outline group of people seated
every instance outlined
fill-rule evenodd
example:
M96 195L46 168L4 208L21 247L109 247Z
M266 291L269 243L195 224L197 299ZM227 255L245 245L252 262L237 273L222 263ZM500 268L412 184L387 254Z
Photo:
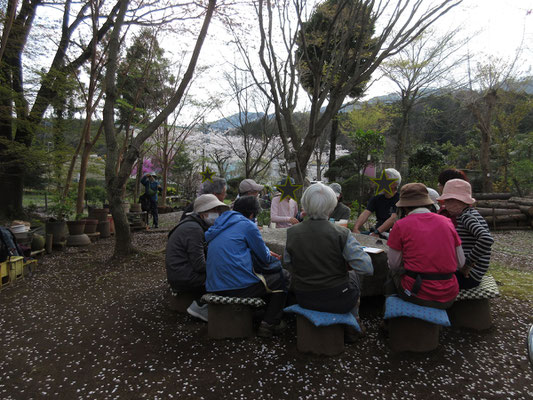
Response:
M338 184L325 185L321 183L312 184L304 191L301 202L303 218L293 214L293 199L280 201L280 196L274 197L271 208L277 211L277 227L288 226L284 255L278 255L269 250L262 238L256 219L261 210L258 195L264 187L249 178L241 183L238 197L230 208L213 192L205 193L212 185L194 201L193 208L168 235L166 262L168 281L173 290L216 294L233 297L262 297L266 302L266 309L257 333L261 337L272 337L287 328L282 318L289 291L293 294L294 301L306 309L334 313L352 313L359 322L360 275L373 275L373 266L370 258L348 228L330 222L331 218L348 219L350 209L341 203L342 189ZM444 309L451 306L460 289L478 286L488 267L493 239L485 221L474 208L470 184L462 172L454 170L445 171L439 178L441 196L430 196L431 190L421 183L407 183L397 192L402 179L395 169L386 169L387 178L396 180L391 186L391 193L379 194L370 200L367 208L356 221L353 232L359 233L372 212L376 213L377 224L365 233L376 236L388 234L389 278L385 285L385 295L395 294L408 301L421 305ZM198 318L208 321L207 305L198 300L192 303L187 312ZM355 329L346 327L345 342L353 342L359 337ZM223 187L217 187L218 193L225 193L225 181Z

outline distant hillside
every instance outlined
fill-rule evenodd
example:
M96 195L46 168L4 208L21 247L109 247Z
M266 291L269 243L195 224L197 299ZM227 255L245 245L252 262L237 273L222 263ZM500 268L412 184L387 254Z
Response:
M225 118L212 122L208 123L208 128L215 130L221 131L225 131L229 129L233 129L240 124L239 119L239 114L237 113ZM265 113L248 113L248 121L251 122L256 120L262 117Z
M231 115L232 116L209 123L209 128L221 131L225 131L233 128L239 124L238 114ZM388 94L374 97L366 101L368 104L383 103L392 103L400 100L398 93L390 93ZM533 77L522 79L521 84L524 91L528 94L533 94ZM355 103L344 106L340 111L341 113L348 112L361 107L360 101ZM263 116L263 113L248 113L248 121L253 121ZM426 95L438 95L442 90L438 88L436 89L430 89L426 91ZM321 110L322 111L326 110L324 106Z

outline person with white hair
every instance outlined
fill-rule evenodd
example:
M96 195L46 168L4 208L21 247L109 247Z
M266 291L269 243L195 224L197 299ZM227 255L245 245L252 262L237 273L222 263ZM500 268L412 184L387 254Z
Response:
M385 173L388 180L393 179L397 180L390 185L390 192L386 192L380 193L372 197L369 201L366 209L360 215L355 223L353 231L355 233L362 233L369 234L372 236L379 236L383 234L387 234L390 229L394 224L397 219L396 208L396 204L399 200L398 189L401 183L401 175L395 168L386 168ZM372 213L376 213L376 225L368 232L361 232L361 228L365 224Z
M332 223L327 220L337 204L337 197L331 188L321 183L316 183L307 188L302 197L302 204L309 218L287 230L287 237L284 262L292 277L292 285L298 304L305 308L318 311L334 313L344 313L351 312L359 321L358 312L358 306L360 293L360 286L358 274L365 275L373 275L373 266L370 258L347 228ZM358 336L354 328L345 328L345 342L354 342Z

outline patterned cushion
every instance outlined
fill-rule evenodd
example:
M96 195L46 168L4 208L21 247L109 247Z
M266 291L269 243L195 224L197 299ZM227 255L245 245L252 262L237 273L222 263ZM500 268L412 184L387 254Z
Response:
M446 311L439 309L424 306L420 306L403 300L397 296L389 296L386 300L386 306L384 318L385 319L400 317L408 317L420 319L432 323L445 326L450 326L450 322Z
M480 285L474 288L461 290L460 291L455 301L461 300L474 299L485 299L499 297L500 295L498 287L494 278L490 275L484 275L481 281Z
M251 306L256 308L265 306L266 303L260 298L248 298L230 297L222 296L211 293L202 296L201 300L209 304L239 304Z
M351 313L341 314L323 312L312 310L306 309L297 304L284 308L285 312L295 313L305 317L316 326L326 326L338 324L342 324L352 326L359 332L361 332L361 329L355 318Z

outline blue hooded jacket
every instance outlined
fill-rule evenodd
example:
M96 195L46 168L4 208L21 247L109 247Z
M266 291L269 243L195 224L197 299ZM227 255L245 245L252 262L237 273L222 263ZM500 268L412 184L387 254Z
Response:
M208 251L206 265L206 288L208 292L214 292L246 288L261 281L253 272L252 253L263 263L269 264L277 260L270 255L270 251L264 242L256 224L237 211L227 211L217 218L214 225L204 234L208 245Z

